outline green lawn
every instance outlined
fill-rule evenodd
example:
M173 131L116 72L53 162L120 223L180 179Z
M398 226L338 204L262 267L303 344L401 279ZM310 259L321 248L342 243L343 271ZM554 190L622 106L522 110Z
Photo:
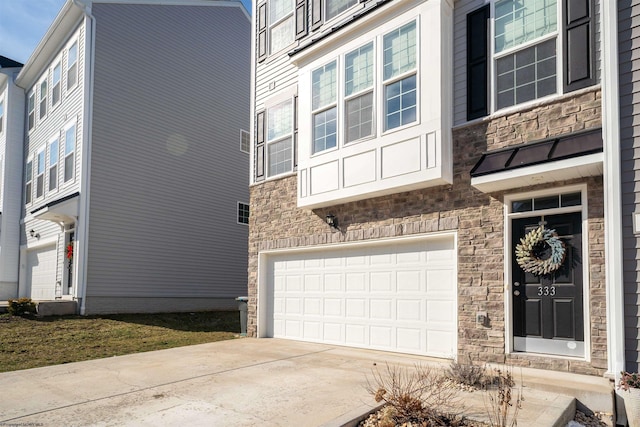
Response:
M0 315L0 372L4 372L73 362L155 350L233 339L240 333L239 313L235 311L155 314L133 314L90 316L66 316L41 318L12 316L7 314Z

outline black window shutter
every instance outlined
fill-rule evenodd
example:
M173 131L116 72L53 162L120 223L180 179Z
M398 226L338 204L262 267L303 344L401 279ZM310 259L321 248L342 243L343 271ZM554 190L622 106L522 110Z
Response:
M322 7L322 0L310 0L311 4L311 28L314 29L318 28L322 23L323 18Z
M307 0L297 0L295 16L296 26L296 39L299 39L303 37L307 34Z
M263 61L267 56L267 5L266 2L258 7L258 18L257 16L258 23L257 28L258 26L258 62Z
M296 95L293 100L294 104L293 103L294 114L293 121L294 125L293 136L293 163L294 169L297 168L298 162L297 163L298 143L298 98Z
M467 121L488 115L488 30L489 6L487 5L466 15L467 16Z
M564 53L563 57L564 63L564 93L587 87L595 84L594 25L594 9L593 0L563 0L563 9Z
M261 110L256 116L256 139L255 162L255 171L256 181L262 180L264 179L265 157L265 124L264 120L265 116L265 112Z

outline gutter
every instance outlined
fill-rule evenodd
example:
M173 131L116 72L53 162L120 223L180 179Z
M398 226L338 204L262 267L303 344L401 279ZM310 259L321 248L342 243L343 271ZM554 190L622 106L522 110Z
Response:
M76 265L76 298L81 300L80 315L86 315L86 295L88 264L89 211L90 191L90 176L92 129L94 86L95 52L96 18L91 14L91 8L79 0L70 0L74 4L80 8L88 19L87 24L91 27L89 32L85 27L85 79L84 86L86 93L84 102L81 181L79 210L78 214L80 219L77 230L79 246L78 261Z
M600 14L602 21L602 81L604 164L605 214L604 218L605 234L606 317L607 321L607 360L608 364L606 376L619 380L620 371L625 370L626 361L625 356L624 290L623 267L622 196L620 142L619 79L617 37L617 1L600 1Z

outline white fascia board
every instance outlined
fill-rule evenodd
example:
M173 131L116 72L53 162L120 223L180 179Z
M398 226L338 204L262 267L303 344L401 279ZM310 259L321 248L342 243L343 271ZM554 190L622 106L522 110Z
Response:
M28 89L41 76L42 72L48 65L52 58L57 55L62 46L80 22L83 15L83 11L75 5L74 0L67 0L51 25L31 55L16 79L16 84L24 89Z
M586 176L597 176L602 175L602 168L604 156L602 152L589 155L552 162L500 172L494 173L479 177L471 178L471 185L483 192L492 192L546 183L585 177Z

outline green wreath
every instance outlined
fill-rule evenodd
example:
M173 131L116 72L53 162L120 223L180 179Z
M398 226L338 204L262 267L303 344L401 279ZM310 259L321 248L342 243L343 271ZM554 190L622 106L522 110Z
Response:
M526 234L520 241L515 250L516 260L519 266L526 272L536 275L547 275L559 269L564 261L566 254L565 244L560 240L555 230L551 230L541 226ZM535 249L543 244L551 247L551 255L546 259L542 259L536 255Z

